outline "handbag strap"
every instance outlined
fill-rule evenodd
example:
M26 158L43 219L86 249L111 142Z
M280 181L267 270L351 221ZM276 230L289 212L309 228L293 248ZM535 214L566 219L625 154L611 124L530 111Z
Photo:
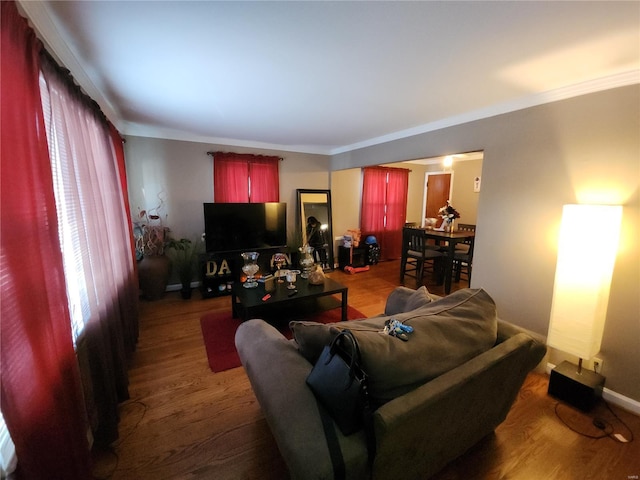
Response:
M346 473L344 461L336 432L332 418L320 402L316 398L316 403L317 403L328 448L332 465L335 480L346 480Z
M350 359L350 372L352 376L354 373L354 368L357 364L359 368L361 364L361 356L357 340L353 334L349 329L344 329L332 340L330 347L330 353L332 357L335 353L336 349L340 347L340 343L348 342L350 346L349 350L345 350L343 346L343 351L349 355Z

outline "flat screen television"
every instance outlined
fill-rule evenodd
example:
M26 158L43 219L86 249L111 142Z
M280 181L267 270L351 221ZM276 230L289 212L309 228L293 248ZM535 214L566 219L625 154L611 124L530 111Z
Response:
M283 247L287 242L286 213L286 203L204 203L205 240L207 252L248 251L257 249Z

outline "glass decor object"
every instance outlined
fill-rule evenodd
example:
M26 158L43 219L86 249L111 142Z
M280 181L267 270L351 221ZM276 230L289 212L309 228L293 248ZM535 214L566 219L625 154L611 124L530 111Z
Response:
M302 269L301 277L305 279L309 277L310 272L313 271L314 262L313 251L314 253L314 248L307 244L300 248L301 255L300 262L299 262Z
M293 290L296 288L295 283L297 279L297 274L301 273L300 272L299 270L288 270L286 274L286 278L289 283L287 287L287 289Z
M258 252L245 252L241 254L244 260L244 264L242 267L242 271L248 276L243 286L245 288L254 288L258 286L258 283L255 279L255 274L259 271L259 266L257 265L257 261L259 254Z
M284 281L281 276L282 272L281 270L282 266L286 263L286 255L283 253L275 253L273 257L273 261L277 269L277 283L284 283Z

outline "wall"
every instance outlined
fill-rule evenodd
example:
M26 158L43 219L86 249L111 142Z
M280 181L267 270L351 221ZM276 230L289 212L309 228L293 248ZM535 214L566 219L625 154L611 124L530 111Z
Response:
M482 176L482 160L470 160L464 161L454 162L452 169L454 173L454 183L451 198L451 203L461 215L459 222L469 224L477 224L477 215L480 192L474 192L474 178Z
M360 169L350 169L348 170L331 172L332 211L333 221L333 229L334 237L338 237L346 234L348 230L359 228L360 222L360 206L362 195L362 177Z
M395 168L405 168L410 170L407 195L407 206L405 222L415 222L421 226L421 222L424 200L424 187L425 175L430 166L400 162L402 163L388 164L384 166Z
M207 155L207 151L232 151L238 153L250 153L281 156L283 160L280 164L280 201L288 203L287 214L288 229L292 229L296 223L296 189L329 189L329 156L318 155L215 145L193 142L131 136L126 138L125 148L130 204L134 217L139 208L144 209L154 208L159 202L158 194L164 199L164 213L166 225L170 227L175 237L198 236L204 231L203 202L213 202L213 161L211 156Z
M164 202L162 213L164 224L170 228L175 238L199 238L204 231L203 203L213 201L213 160L207 151L228 151L280 156L284 159L280 164L280 202L287 202L287 226L289 233L298 225L296 217L297 189L329 189L329 156L244 148L164 139L128 136L125 146L127 178L132 216L136 216L138 209L149 209L158 206L161 196ZM170 284L179 283L175 274L170 280Z
M473 281L471 286L484 288L496 301L500 317L545 335L548 325L557 250L557 234L563 203L618 203L624 205L622 240L613 277L607 318L601 351L607 388L640 402L640 320L640 259L638 241L640 211L638 190L640 179L640 86L633 85L556 102L336 155L332 159L332 169L339 170L417 158L426 158L467 151L484 150L482 189L479 197ZM597 236L599 228L606 228L606 219L594 219L593 230L584 234Z

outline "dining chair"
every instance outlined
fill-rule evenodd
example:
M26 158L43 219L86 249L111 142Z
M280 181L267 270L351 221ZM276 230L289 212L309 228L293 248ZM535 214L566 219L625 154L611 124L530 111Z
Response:
M400 283L404 285L404 277L408 276L416 279L416 288L421 287L424 273L426 271L436 274L440 273L443 261L439 261L447 254L429 247L423 230L415 228L403 228L403 250L400 271Z
M460 250L456 249L453 260L453 271L452 273L456 282L460 282L463 272L465 276L468 284L470 286L472 267L475 237L464 240L460 245L466 246L467 250Z
M476 225L472 224L457 224L457 231L469 231L476 232ZM470 240L464 240L466 241L456 244L456 250L464 251L466 254L469 250L470 246Z

